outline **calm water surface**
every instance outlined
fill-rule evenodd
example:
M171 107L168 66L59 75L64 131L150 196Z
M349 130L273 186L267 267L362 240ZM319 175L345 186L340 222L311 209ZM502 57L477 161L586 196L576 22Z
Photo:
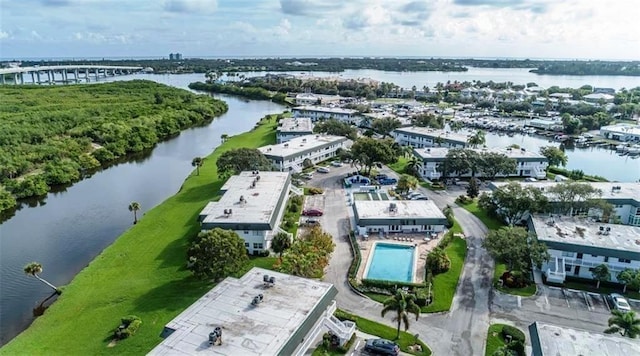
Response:
M258 119L268 114L281 112L284 107L278 104L264 101L247 101L236 97L215 96L229 103L229 111L205 127L191 129L184 131L177 137L160 144L148 155L131 162L120 164L97 173L90 178L77 183L63 192L50 194L41 206L34 208L25 207L0 226L0 344L5 343L26 327L33 320L32 309L43 299L51 294L51 290L40 282L23 274L22 268L28 262L37 261L43 264L42 277L57 285L67 284L72 278L117 237L132 225L132 216L127 208L129 203L135 200L141 204L143 213L177 192L186 177L192 170L191 161L193 157L208 155L220 142L221 133L234 135L251 129ZM202 79L201 75L159 76L140 75L128 77L149 79L170 85L185 88L191 82Z

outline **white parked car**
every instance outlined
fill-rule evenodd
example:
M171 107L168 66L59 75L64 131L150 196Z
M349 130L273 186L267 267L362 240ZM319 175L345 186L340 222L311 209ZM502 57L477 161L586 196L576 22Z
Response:
M332 166L336 167L340 167L344 164L342 162L338 161L333 161L331 164Z
M330 169L326 167L318 167L317 170L317 172L322 173L329 173L330 171Z
M610 296L614 308L623 312L627 312L631 311L631 308L627 300L621 295L616 293L611 293Z
M304 179L313 179L313 174L311 173L304 173L300 176Z

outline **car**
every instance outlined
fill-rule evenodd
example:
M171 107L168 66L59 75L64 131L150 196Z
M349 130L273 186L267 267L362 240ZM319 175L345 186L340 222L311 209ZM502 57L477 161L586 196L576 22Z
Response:
M307 219L304 221L304 225L307 226L316 226L320 224L320 221L317 219Z
M318 167L316 170L317 172L322 173L329 173L330 171L330 169L326 167Z
M616 309L625 312L630 312L631 308L627 300L621 295L616 293L611 293L610 296L613 306Z
M378 179L378 183L382 185L392 185L397 183L397 179L393 178L385 178L381 179Z
M332 166L336 167L340 167L344 164L342 162L338 161L333 161L331 164Z
M302 213L303 216L322 216L324 212L318 209L304 209Z
M377 175L373 177L377 180L386 179L388 176L385 174L377 174Z
M300 176L304 179L313 179L313 174L311 173L304 173Z
M427 197L423 195L416 195L411 198L411 200L428 200L428 197Z
M526 177L524 181L527 182L537 182L537 179L532 177L528 177L527 179Z
M389 340L383 339L369 339L365 341L364 350L371 353L383 355L388 355L395 356L400 354L400 350L399 345Z

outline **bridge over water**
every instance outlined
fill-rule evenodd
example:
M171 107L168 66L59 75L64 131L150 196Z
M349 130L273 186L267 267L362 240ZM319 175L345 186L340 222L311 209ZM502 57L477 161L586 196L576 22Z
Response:
M0 68L0 84L38 84L73 83L83 81L99 80L98 78L120 75L126 75L142 71L143 67L115 66L93 65L56 65L52 66L42 66L22 67Z

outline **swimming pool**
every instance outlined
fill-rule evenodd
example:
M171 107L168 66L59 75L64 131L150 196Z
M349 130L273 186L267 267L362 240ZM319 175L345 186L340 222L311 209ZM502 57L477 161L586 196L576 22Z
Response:
M374 244L373 251L369 257L367 266L365 272L365 279L385 280L404 282L413 282L415 263L415 248L412 246L376 242Z

